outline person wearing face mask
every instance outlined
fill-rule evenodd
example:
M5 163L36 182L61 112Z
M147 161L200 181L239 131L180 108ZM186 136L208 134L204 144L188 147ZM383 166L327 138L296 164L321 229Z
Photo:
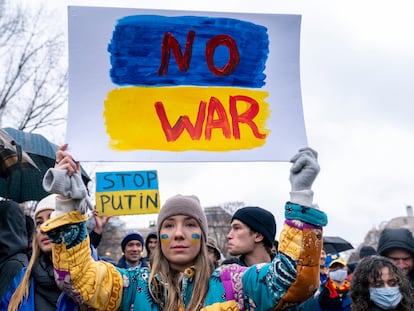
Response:
M377 249L378 254L388 258L396 265L401 269L402 269L409 280L411 284L412 289L414 290L414 238L412 233L409 229L405 228L385 228L381 233L379 239Z
M349 293L350 283L347 278L348 274L347 262L340 256L331 258L333 259L328 265L328 277L325 283L325 286L322 290L318 297L318 301L323 310L351 310L350 305L350 298Z
M350 288L350 283L347 278L348 274L347 263L344 259L337 254L329 254L326 259L325 264L328 268L328 274L325 283L321 285L320 293L309 299L297 307L289 310L290 311L351 311L351 301L349 292Z
M390 259L380 256L371 256L362 259L359 263L354 272L351 284L350 294L352 311L380 311L384 310L401 311L409 311L414 310L414 304L411 286L409 281L404 274L403 270L396 266Z

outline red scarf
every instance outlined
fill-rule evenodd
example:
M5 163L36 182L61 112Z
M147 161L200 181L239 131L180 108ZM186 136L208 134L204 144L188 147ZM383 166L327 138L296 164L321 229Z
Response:
M326 282L326 287L329 291L329 296L330 298L334 298L338 297L338 293L345 293L349 290L350 286L350 282L346 279L345 278L344 284L338 287L332 280L328 278L328 279Z

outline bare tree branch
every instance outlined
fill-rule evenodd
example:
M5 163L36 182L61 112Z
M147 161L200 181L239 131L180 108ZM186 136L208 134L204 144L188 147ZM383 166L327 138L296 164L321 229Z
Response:
M0 127L9 126L28 131L61 124L65 122L67 98L67 78L66 43L63 33L63 29L56 28L54 24L46 24L52 20L43 6L34 11L24 10L20 7L12 7L11 0L0 0L0 52L1 58L0 65L4 69L4 73L0 78Z
M21 8L17 7L10 8L10 4L3 0L0 0L0 46L5 46L10 39L17 34L22 32L23 28L23 21L22 17L23 13ZM9 12L12 8L14 10L14 14L10 16ZM1 53L0 56L4 56ZM1 52L6 52L5 50Z

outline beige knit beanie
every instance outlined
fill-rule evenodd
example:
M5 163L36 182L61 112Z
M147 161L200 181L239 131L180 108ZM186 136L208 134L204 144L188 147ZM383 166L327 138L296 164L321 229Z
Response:
M195 218L198 222L203 232L203 238L205 241L208 234L208 225L206 216L202 208L199 200L196 196L192 195L176 195L166 200L166 201L160 210L157 221L157 229L159 234L161 226L164 220L172 216L178 215L182 215L189 216Z

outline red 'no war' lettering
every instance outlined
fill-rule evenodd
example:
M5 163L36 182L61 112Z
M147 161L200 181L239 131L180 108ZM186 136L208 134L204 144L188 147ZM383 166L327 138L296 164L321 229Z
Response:
M172 126L168 119L164 106L162 102L156 102L155 105L156 112L158 116L167 141L175 141L180 137L185 129L193 140L201 140L203 127L205 122L205 129L204 138L211 141L211 134L213 129L221 129L224 137L231 140L231 133L235 139L241 139L239 123L243 123L250 127L255 137L259 139L266 139L266 134L260 133L254 119L259 111L259 104L253 99L247 96L239 96L230 96L229 103L229 111L231 123L223 106L217 98L213 97L210 98L209 104L206 112L207 103L203 101L200 102L195 124L192 124L189 117L185 115L179 117L176 123ZM237 101L243 101L249 104L248 109L241 113L237 110ZM217 118L213 117L217 114Z
M240 61L240 56L236 41L228 35L221 34L213 37L206 44L206 51L205 49L207 66L212 73L217 76L231 75L237 67ZM172 50L176 62L180 70L184 72L189 71L192 54L192 48L195 38L195 31L190 30L187 35L186 44L184 50L184 54L182 54L178 40L169 32L165 33L162 43L161 52L161 60L158 72L158 76L165 76L168 71L168 67L170 56L170 51ZM214 55L216 48L221 45L222 45L228 48L230 57L227 63L221 68L217 67L214 63Z
M208 41L206 45L206 60L209 70L214 74L218 76L231 75L237 67L240 61L240 57L236 42L230 36L226 35L217 35ZM229 49L230 53L230 57L226 65L221 68L217 68L214 64L214 58L213 60L215 49L220 45L224 45Z
M162 43L162 52L161 63L158 72L158 76L163 76L167 74L168 68L168 64L170 56L170 49L173 51L174 57L181 71L187 71L189 68L189 64L191 59L192 53L192 46L194 41L195 33L192 29L188 32L184 54L183 56L181 52L180 46L176 38L170 33L165 33Z

